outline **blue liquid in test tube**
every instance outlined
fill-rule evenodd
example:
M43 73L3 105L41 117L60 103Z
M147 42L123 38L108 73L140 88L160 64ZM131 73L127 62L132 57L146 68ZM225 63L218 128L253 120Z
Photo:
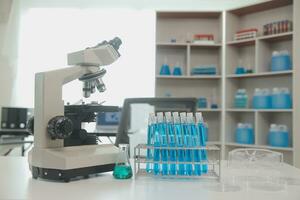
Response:
M206 146L205 135L206 128L203 120L202 113L196 113L196 119L198 128L200 135L200 144L203 148L204 147ZM207 161L207 151L205 150L201 150L201 157L202 161ZM202 173L207 173L208 169L208 165L207 164L203 164L202 167Z
M154 162L153 167L153 173L156 175L160 174L160 163L159 165L160 159L160 149L158 148L154 148L153 159ZM160 135L158 130L158 126L155 126L154 139L154 147L160 147Z
M172 113L168 112L164 115L166 115L167 129L168 139L169 143L169 147L173 147L172 148L176 147L176 138L175 134L174 125L172 119L171 114ZM170 149L169 152L169 160L175 163L170 164L169 173L171 175L176 175L176 163L175 165L176 159L176 150L174 149Z
M163 117L163 113L158 113L157 116L158 126L160 137L160 143L161 147L166 147L168 146L167 135L167 127L166 122L165 122ZM166 149L161 149L161 161L165 162L162 165L162 175L168 175L168 162L167 164L168 158L168 150Z
M190 130L188 124L187 125L186 113L180 113L181 125L182 125L184 140L184 147L192 147L191 136ZM186 151L185 149L185 161L188 162L192 162L192 151L191 149L187 149ZM193 169L192 164L186 164L186 175L192 175L193 173Z
M192 147L200 147L200 137L199 132L197 128L192 114L189 116L188 117L188 123L190 127L192 140ZM201 151L199 150L193 150L193 156L194 162L200 162L201 160ZM200 176L202 174L201 169L201 164L199 163L195 163L194 168L194 174L198 176Z
M149 146L153 146L154 142L153 144L155 130L156 122L156 118L154 114L150 114L149 119L148 126L147 145ZM148 161L146 165L146 171L149 173L151 173L153 169L153 167L151 161L153 158L153 150L148 148L147 151L147 159Z
M176 146L180 148L182 148L184 145L182 130L181 123L180 125L180 120L179 116L177 112L174 112L173 115L174 124L175 130L174 128L176 140ZM179 163L185 161L185 153L183 149L178 149L177 152L177 158ZM177 174L180 175L185 175L185 165L183 164L179 164Z

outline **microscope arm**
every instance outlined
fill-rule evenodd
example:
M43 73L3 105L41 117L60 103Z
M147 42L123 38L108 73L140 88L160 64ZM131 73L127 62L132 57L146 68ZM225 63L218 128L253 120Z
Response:
M62 86L67 83L80 77L85 74L90 73L97 71L100 67L84 66L76 66L72 67L45 72L37 73L35 77L35 124L34 122L35 137L34 144L36 148L48 148L63 147L63 140L61 139L51 140L47 132L46 128L48 125L49 120L56 116L64 116L64 103L62 99Z

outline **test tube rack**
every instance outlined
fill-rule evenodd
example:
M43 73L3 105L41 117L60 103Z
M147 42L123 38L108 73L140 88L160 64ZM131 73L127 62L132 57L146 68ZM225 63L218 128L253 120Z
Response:
M221 152L219 147L215 145L211 145L195 147L156 147L144 144L138 144L134 149L134 170L135 178L142 176L147 176L162 178L170 178L181 179L179 178L188 179L212 179L220 181L221 173L220 161L221 157ZM190 162L180 161L155 161L151 158L147 158L146 153L148 149L154 151L155 149L162 150L164 149L169 150L176 150L174 151L182 150L186 151L187 150L205 150L207 153L207 160L203 160L198 162L194 161ZM169 164L167 165L175 164L177 166L181 164L192 164L192 166L199 165L207 165L207 173L203 173L202 175L178 175L180 174L173 175L167 174L169 175L164 175L160 174L156 175L151 172L147 172L146 167L147 163L153 164L157 163L161 165L164 164Z

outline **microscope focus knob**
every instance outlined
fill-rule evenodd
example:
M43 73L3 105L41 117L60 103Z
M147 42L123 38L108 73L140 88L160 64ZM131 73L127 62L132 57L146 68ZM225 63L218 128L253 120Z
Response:
M63 116L57 116L53 118L48 122L47 130L52 140L59 139L64 139L68 137L72 134L73 129L73 125L72 121L68 118Z

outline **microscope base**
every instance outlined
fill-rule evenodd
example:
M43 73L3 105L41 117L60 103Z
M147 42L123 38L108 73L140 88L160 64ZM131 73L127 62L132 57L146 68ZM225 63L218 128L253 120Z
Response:
M77 177L81 177L88 178L90 174L95 174L103 172L112 171L114 167L116 161L119 154L119 149L115 146L111 144L103 144L99 145L91 145L75 146L59 148L47 148L49 149L35 147L29 152L28 156L29 166L32 172L33 178L38 178L68 182L69 180Z
M57 181L68 182L72 179L77 178L89 178L90 175L106 172L111 171L114 169L115 164L108 164L106 165L102 165L89 167L74 169L65 170L55 169L49 169L36 167L32 166L31 169L32 173L32 177L35 179L39 178L44 179Z

